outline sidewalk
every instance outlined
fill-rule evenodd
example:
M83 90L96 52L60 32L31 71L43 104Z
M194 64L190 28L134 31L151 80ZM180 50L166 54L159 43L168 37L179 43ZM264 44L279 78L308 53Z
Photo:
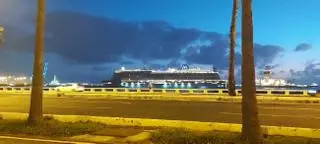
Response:
M141 144L151 144L150 137L151 139L151 132L153 131L147 131L149 130L138 132L132 133L132 128L127 128L129 129L121 129L121 133L117 132L113 133L108 136L108 132L92 135L94 134L87 134L61 138L53 138L49 137L45 138L36 138L33 136L1 136L0 134L0 144L129 144L127 143L134 144L136 143Z
M14 136L0 136L0 144L92 144L94 143L77 142L68 141L56 140L44 139L30 138Z

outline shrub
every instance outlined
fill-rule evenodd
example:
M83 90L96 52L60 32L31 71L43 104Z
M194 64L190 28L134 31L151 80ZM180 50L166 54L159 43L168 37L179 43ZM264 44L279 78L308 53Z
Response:
M164 129L159 131L152 134L151 141L155 144L248 144L247 142L241 141L240 137L240 133L222 132L213 131L211 132L200 132L190 131L183 129ZM320 144L320 139L314 139L298 137L275 136L274 136L267 136L269 137L264 137L264 144Z
M29 126L25 121L19 120L12 121L2 120L0 122L0 133L11 134L23 134L32 135L43 136L58 137L71 136L83 134L87 134L92 133L105 128L107 126L106 125L89 121L83 121L71 123L72 122L60 122L56 120L53 119L53 117L44 117L44 120L37 125L33 126Z

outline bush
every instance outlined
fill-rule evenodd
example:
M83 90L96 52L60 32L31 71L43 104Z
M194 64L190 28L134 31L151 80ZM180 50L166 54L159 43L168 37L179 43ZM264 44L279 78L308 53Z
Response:
M152 136L151 141L155 144L249 144L246 142L241 141L240 137L240 133L222 132L198 132L190 131L183 129L164 129L159 131L152 134ZM273 136L269 136L265 139L264 140L264 144L320 144L320 139L314 139L298 137Z
M7 134L23 134L41 136L59 137L70 136L93 133L100 130L106 128L106 125L89 121L82 121L73 123L69 122L60 122L56 120L55 120L51 117L44 117L44 119L40 124L33 126L29 126L25 121L19 120L12 121L4 120L0 120L0 133Z
M240 139L239 135L235 133L217 132L203 133L205 132L193 132L183 129L167 129L163 130L158 131L160 132L155 132L152 136L151 141L156 144L247 144L245 143L240 141Z

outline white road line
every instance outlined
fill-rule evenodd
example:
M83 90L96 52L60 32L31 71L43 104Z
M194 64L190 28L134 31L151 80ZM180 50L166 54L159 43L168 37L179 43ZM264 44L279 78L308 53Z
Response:
M18 137L4 136L0 136L0 139L12 139L17 140L32 141L45 142L60 143L67 144L65 143L74 144L94 144L94 143L78 142L65 141L51 140L41 139L25 138Z
M100 109L104 110L108 109L112 109L112 107L106 107L100 106L102 107L92 107L95 109Z
M271 107L259 106L259 109L274 110L296 110L294 111L299 110L314 111L320 112L320 109L314 108L309 108L305 107L307 108L295 107L280 107L276 106L272 107L274 106ZM235 107L241 109L241 106L240 106Z
M282 117L297 118L306 118L319 119L320 121L320 117L316 117L304 116L290 115L281 115L267 114L259 114L259 116L263 116L276 117ZM226 112L220 112L221 114L232 115L243 115L240 113Z
M118 102L121 104L125 104L129 105L133 103L129 102Z

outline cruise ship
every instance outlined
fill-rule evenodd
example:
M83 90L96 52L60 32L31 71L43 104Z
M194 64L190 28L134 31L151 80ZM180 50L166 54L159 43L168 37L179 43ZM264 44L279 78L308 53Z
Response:
M286 80L282 79L277 79L272 77L273 74L272 73L271 66L265 66L263 73L263 77L256 79L256 85L259 87L283 87L290 86L290 85Z
M32 78L30 77L28 77L23 75L19 76L13 75L0 75L0 86L26 86L31 85Z
M126 69L125 67L121 67L121 69L115 71L112 80L103 82L108 85L118 86L132 88L142 87L147 88L214 88L225 87L226 81L221 79L219 74L214 67L212 70L207 70L201 69L197 67L191 68L187 65L183 65L179 68L169 68L165 70L157 70L148 68L138 69Z

